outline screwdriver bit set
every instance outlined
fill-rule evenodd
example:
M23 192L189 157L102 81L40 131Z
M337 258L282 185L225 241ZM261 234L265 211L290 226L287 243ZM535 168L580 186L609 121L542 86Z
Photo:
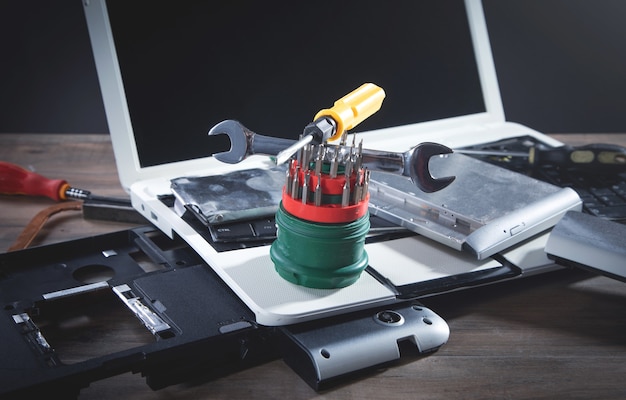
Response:
M290 161L280 206L276 215L277 237L270 250L270 255L279 274L290 282L309 287L320 288L334 288L347 286L355 282L368 264L368 258L364 248L365 238L370 226L368 209L369 193L368 189L370 172L363 164L362 143L347 146L344 134L339 145L319 144L307 144L299 150L296 157Z
M337 207L346 208L352 205L357 205L367 200L369 177L370 173L363 165L362 142L356 147L354 141L351 146L346 146L344 139L340 145L329 145L325 143L318 145L309 144L300 150L296 159L292 160L287 173L285 192L291 199L299 201L304 205L311 204L315 207Z

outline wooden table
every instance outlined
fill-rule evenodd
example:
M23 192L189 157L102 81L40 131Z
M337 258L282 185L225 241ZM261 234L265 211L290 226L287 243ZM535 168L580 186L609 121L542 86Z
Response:
M626 399L626 283L578 271L564 270L510 282L424 299L424 303L444 318L452 329L449 342L434 354L420 358L413 358L317 394L280 360L275 361L206 383L178 385L154 392L146 386L143 377L129 373L94 383L81 392L81 399L112 398L190 399L205 398L225 399L248 398L400 399L415 398L442 399L477 398L573 398ZM16 163L52 178L66 178L73 186L91 190L100 195L125 196L120 186L108 135L68 135L0 134L0 160ZM130 228L131 224L85 220L79 212L54 216L32 245L41 245ZM50 199L0 195L0 251L6 250L34 214L53 203ZM626 145L626 134L621 135L552 135L569 144L604 142Z

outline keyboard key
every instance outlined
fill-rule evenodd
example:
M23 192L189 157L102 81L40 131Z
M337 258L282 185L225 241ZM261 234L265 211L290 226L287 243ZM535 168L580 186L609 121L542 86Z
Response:
M599 198L603 197L612 196L615 194L611 188L607 187L595 187L590 189L590 192L595 196L599 197Z
M604 204L608 206L616 206L623 205L624 203L623 199L619 196L613 193L609 195L599 196L599 200Z
M612 186L612 188L617 194L626 199L626 181L622 182L620 182Z
M609 219L613 220L614 219L622 219L626 218L626 205L619 205L619 206L587 208L587 211L593 215L597 216L601 218Z
M256 235L260 239L266 239L275 238L277 230L275 220L273 219L267 219L265 220L253 221L252 224L253 229Z
M247 223L236 223L220 225L215 225L209 226L209 230L214 241L219 242L250 240L255 238L255 233L250 224L246 222Z

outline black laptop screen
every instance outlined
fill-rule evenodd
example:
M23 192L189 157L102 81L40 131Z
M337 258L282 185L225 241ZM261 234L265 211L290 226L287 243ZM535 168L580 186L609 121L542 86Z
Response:
M229 149L229 142L224 136L208 137L207 132L215 124L225 119L236 119L252 130L262 134L296 139L319 110L332 106L334 101L366 82L376 83L386 91L386 97L381 110L354 129L361 131L484 112L485 107L464 4L462 0L430 1L326 1L306 2L284 1L185 1L169 2L110 0L107 7L140 160L142 167L206 156Z

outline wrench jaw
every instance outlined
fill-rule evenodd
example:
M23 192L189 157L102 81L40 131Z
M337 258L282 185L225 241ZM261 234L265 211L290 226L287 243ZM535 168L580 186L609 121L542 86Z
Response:
M235 164L240 162L252 155L258 154L274 156L295 143L295 140L262 135L255 133L236 120L226 120L217 124L208 131L209 136L225 134L229 137L231 145L229 151L212 154L216 159L224 163Z
M438 178L433 177L429 169L429 162L432 157L438 155L451 154L453 151L449 148L441 144L429 142L425 142L418 145L413 149L411 157L409 174L411 179L419 189L426 193L432 193L443 189L449 185L455 180L454 176Z
M225 134L229 137L231 145L229 151L217 153L213 154L213 157L222 162L232 164L238 163L245 159L249 151L249 139L251 131L239 122L235 120L225 120L213 126L209 131L207 135L212 136L221 134Z

